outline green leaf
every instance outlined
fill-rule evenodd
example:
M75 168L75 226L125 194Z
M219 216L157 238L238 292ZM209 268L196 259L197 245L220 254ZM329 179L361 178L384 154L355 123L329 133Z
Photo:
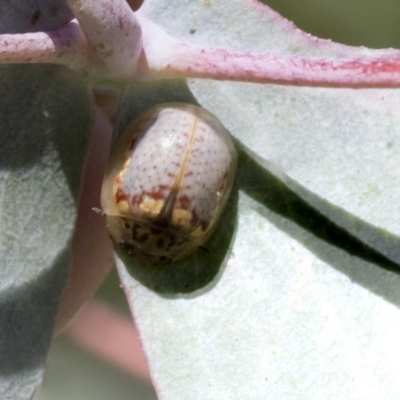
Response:
M234 233L230 249L211 283L189 294L159 294L136 281L118 260L117 266L141 335L159 399L188 398L192 399L321 398L363 398L394 397L398 391L399 354L397 350L400 276L390 271L399 271L400 174L399 167L400 122L398 114L399 90L303 88L198 80L189 81L168 95L160 94L160 101L184 99L197 102L217 115L235 138L241 155L238 174L239 195L237 228ZM188 2L155 0L146 2L140 13L161 25L168 33L180 39L203 44L240 49L271 50L287 54L303 54L336 57L370 53L368 49L348 47L308 37L270 10L253 1L210 1ZM148 86L149 97L141 89L124 109L135 108L137 103L148 105L154 96L154 84ZM124 112L121 125L125 124L129 113Z
M11 65L0 69L0 143L0 207L1 211L0 236L0 398L5 399L29 399L36 387L40 383L47 353L53 333L53 326L58 307L59 298L65 284L70 261L69 244L74 226L81 175L91 124L91 108L90 93L84 83L63 68L52 66L21 66Z

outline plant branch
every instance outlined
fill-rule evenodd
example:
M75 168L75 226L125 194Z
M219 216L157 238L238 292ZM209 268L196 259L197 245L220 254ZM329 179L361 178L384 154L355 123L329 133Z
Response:
M68 66L70 69L79 71L86 68L88 50L89 46L77 20L73 20L63 27L55 31L20 34L4 34L0 35L0 63L8 64L11 63L47 63L62 64Z
M62 64L71 69L85 75L92 80L109 79L117 81L138 80L153 80L167 78L197 78L304 86L366 88L391 88L400 87L400 50L377 50L366 55L358 55L353 58L336 58L288 55L271 52L242 51L210 47L187 43L171 37L160 26L133 12L125 1L113 0L69 0L70 5L79 21L74 20L58 31L20 34L8 34L0 35L0 63L51 63Z
M286 55L270 52L239 51L222 48L214 48L182 42L170 36L159 27L150 21L141 19L142 24L145 55L142 60L142 79L167 78L181 77L186 78L203 78L219 80L241 81L259 83L270 83L286 85L333 87L370 88L400 87L400 50L376 50L377 56L368 55L354 58L335 58Z
M142 51L142 44L141 27L128 3L124 0L68 0L68 3L78 20L90 44L90 48L92 56L91 62L99 68L99 78L113 79L120 80L131 79L136 69L136 63Z
M84 75L91 80L107 79L116 80L129 80L134 78L137 61L142 51L141 28L132 10L124 0L69 0L68 2L79 22L73 20L65 26L55 31L20 34L6 34L0 35L0 63L50 63L61 64Z

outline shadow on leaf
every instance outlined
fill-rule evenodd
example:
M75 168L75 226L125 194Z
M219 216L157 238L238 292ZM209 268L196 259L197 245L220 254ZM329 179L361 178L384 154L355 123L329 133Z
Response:
M239 166L237 176L239 188L256 201L262 204L271 211L290 220L323 241L367 262L377 265L384 269L398 273L400 272L400 265L364 242L335 223L322 213L313 207L299 195L285 185L282 181L259 162L256 161L257 157L242 145L239 141L235 140L235 144L239 154ZM367 224L352 215L352 219L357 219L359 224Z

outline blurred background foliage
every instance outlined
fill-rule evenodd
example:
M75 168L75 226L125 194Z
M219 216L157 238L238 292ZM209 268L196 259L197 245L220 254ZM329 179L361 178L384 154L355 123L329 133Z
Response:
M148 384L119 370L113 366L99 360L64 337L60 337L54 342L47 365L46 373L43 385L37 392L33 400L158 400L153 388Z
M279 13L295 23L300 29L319 37L333 40L333 41L356 46L363 46L374 48L400 47L400 2L396 0L274 0L263 0L262 2L268 5Z
M400 47L400 0L263 0L263 2L297 25L300 29L319 37L350 45L377 48ZM151 386L120 371L85 351L80 349L66 338L62 336L54 341L48 362L48 366L43 385L35 395L34 400L95 400L111 399L120 400L156 400L156 395ZM128 308L115 271L113 271L97 294L98 297L111 303L119 311L129 315Z

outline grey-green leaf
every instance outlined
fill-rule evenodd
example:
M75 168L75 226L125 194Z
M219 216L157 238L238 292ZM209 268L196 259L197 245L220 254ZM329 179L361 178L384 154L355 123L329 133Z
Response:
M82 171L91 125L91 106L90 93L85 84L63 68L54 66L9 66L0 68L0 291L0 399L29 399L41 379L47 353L53 333L53 327L61 292L65 284L70 261L70 241L74 225Z
M326 398L368 399L397 397L399 388L397 372L400 367L398 346L399 328L400 276L390 271L399 271L400 181L398 90L364 90L284 87L197 79L188 81L189 92L197 102L216 114L236 139L241 154L238 174L239 192L237 229L233 235L232 246L213 281L208 285L190 294L160 295L134 279L120 262L118 268L144 344L153 378L160 399L306 399ZM347 47L309 37L253 0L183 2L179 1L149 0L140 11L177 38L201 44L240 49L275 51L286 54L351 57L373 53L370 49Z

